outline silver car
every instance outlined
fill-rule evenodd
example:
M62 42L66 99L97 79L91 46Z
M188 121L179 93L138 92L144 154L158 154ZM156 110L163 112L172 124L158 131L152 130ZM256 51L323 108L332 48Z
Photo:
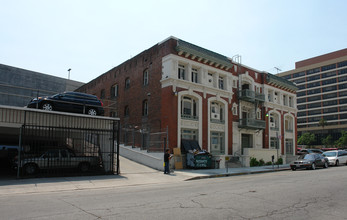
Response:
M329 159L329 165L333 165L338 166L340 164L346 164L347 166L347 151L343 150L334 150L330 151L327 151L322 154Z

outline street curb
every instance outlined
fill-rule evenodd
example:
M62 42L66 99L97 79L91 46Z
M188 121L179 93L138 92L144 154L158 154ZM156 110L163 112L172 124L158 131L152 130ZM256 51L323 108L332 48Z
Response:
M185 180L186 181L195 180L211 178L227 177L232 176L247 175L254 174L267 173L274 172L287 171L291 169L289 168L283 168L279 169L271 170L251 171L249 172L233 173L215 174L216 175L199 176L190 178Z

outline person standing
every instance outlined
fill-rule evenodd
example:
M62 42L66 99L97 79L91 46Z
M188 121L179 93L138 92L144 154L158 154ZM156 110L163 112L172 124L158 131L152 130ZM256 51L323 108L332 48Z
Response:
M164 155L164 174L170 174L170 160L172 156L171 157L169 149L166 149Z

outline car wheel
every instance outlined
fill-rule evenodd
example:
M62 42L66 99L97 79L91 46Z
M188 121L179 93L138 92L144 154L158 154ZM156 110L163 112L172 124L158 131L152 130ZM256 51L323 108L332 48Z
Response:
M316 168L316 167L315 163L312 163L311 168L313 170L317 169Z
M90 110L89 108L87 114L89 115L96 116L97 114L96 110L91 108Z
M328 163L326 161L324 164L324 168L328 168Z
M340 161L336 160L335 166L339 166L339 162Z
M296 170L296 167L292 167L291 170L294 171Z
M84 162L80 164L79 167L79 168L81 172L85 172L89 171L90 167L89 163L85 162Z
M25 174L29 175L33 175L33 174L37 173L38 169L37 165L35 164L28 164L26 165L25 165L23 169Z
M48 111L53 111L53 106L49 103L44 103L43 105L42 103L41 109Z

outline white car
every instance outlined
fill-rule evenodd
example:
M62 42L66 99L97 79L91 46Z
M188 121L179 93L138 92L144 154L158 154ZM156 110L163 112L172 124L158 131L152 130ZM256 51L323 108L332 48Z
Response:
M339 164L343 164L347 165L347 151L343 150L334 150L330 151L327 151L322 154L329 159L329 165L333 165L338 166Z

